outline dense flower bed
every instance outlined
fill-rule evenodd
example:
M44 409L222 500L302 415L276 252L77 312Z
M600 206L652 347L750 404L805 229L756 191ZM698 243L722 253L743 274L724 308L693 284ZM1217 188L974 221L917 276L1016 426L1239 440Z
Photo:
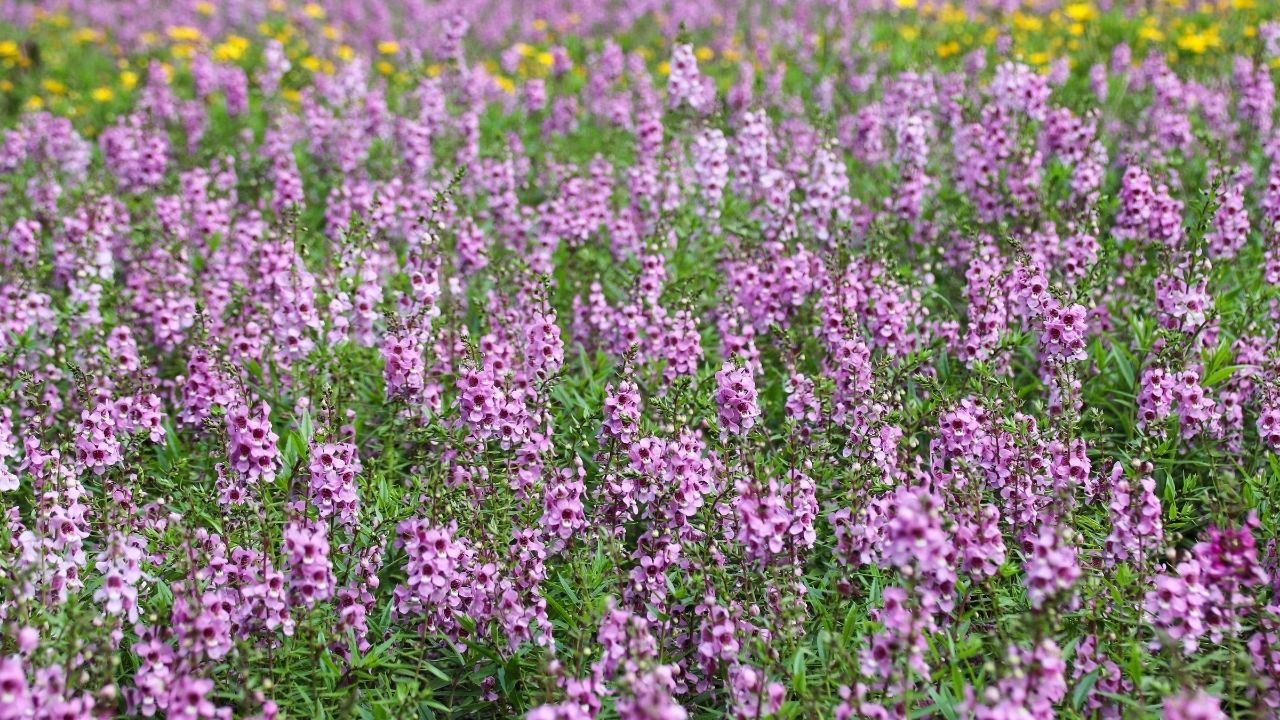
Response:
M522 717L531 720L737 718L1276 718L1280 708L1280 143L1273 69L1280 66L1280 7L1262 0L1196 4L832 2L237 2L0 2L0 588L0 718Z

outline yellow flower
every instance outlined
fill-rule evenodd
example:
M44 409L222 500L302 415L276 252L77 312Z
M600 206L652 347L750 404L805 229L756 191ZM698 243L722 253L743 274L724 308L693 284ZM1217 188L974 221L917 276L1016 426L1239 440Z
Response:
M950 3L946 3L938 12L938 19L945 24L957 24L963 22L968 18L964 10L955 6Z
M909 42L916 40L919 36L920 32L918 28L911 26L902 26L899 30L899 35L905 40Z
M523 57L530 57L534 51L532 47L525 43L521 42L517 42L513 47L517 54Z
M196 11L202 15L209 16L213 15L216 9L215 5L213 3L202 0L201 2L197 2L195 6Z
M201 39L201 34L199 30L193 27L187 26L170 27L167 33L171 40L186 42L195 42Z
M42 83L43 89L51 94L58 95L63 94L66 90L65 85L59 81L54 79L45 79Z
M542 66L549 67L554 64L554 57L550 52L544 51L537 54L537 60Z
M1157 28L1152 26L1145 26L1139 30L1138 34L1140 38L1154 42L1162 42L1165 38L1164 33Z
M960 44L954 40L938 45L936 52L938 56L944 59L955 55L960 52Z
M667 61L662 61L658 66L657 71L659 75L665 76L669 75L670 71L670 63Z
M113 91L107 87L98 87L91 91L91 96L93 100L100 103L104 103L110 101L113 97Z
M1068 28L1068 32L1073 36L1079 36L1083 34L1085 30L1085 27L1083 23L1076 22L1071 24Z
M91 43L101 41L104 37L102 33L91 28L84 28L77 31L73 34L73 39L79 43Z
M1177 39L1176 43L1179 49L1196 54L1202 54L1211 49L1220 47L1221 43L1216 28L1207 28L1202 31L1185 33Z
M1029 62L1034 65L1046 65L1049 63L1050 57L1048 53L1042 52L1038 52L1030 55L1028 59Z
M120 73L120 80L121 86L126 90L131 90L136 86L138 79L138 75L134 72L126 70Z
M394 55L399 53L400 47L396 41L389 40L378 43L377 50L380 54L387 55Z
M325 25L322 29L322 35L329 40L337 40L340 36L340 30L336 27L332 25Z
M195 46L189 43L178 43L173 46L171 50L172 55L176 58L187 58L192 56L195 51Z
M729 63L736 63L740 62L743 56L741 51L733 47L725 49L722 53L722 58Z
M514 94L515 88L514 82L509 78L503 75L495 75L494 80L500 89L509 94Z
M1232 0L1231 4L1233 9L1240 10L1254 9L1256 6L1255 0Z
M695 51L695 56L699 61L704 62L710 61L714 56L714 52L710 47L702 46Z
M301 66L308 71L313 73L319 70L321 66L321 61L316 56L306 56L300 62Z
M295 89L285 89L281 91L281 96L287 101L291 103L300 103L301 95L299 91Z
M338 46L336 54L342 61L351 61L355 56L355 51L351 46L345 44Z
M394 69L390 62L384 60L377 63L377 68L380 73L384 75L390 75L394 70Z
M8 93L13 90L14 86L12 82L8 80L0 80L0 92Z
M442 72L442 66L439 64L432 64L426 67L426 72L427 76L432 78L440 76Z
M15 59L19 57L21 53L18 44L11 40L6 40L4 41L0 41L0 58L7 59Z
M1098 11L1090 4L1086 2L1075 2L1067 5L1064 9L1065 14L1074 21L1079 22L1087 22L1094 19L1098 16Z
M325 8L315 3L308 3L303 8L303 12L307 17L318 20L324 18L326 14Z
M896 4L899 8L906 9L914 9L917 5L917 0L896 0Z
M250 47L250 43L247 39L234 35L230 35L225 41L214 48L213 54L213 58L221 62L234 62L240 60L243 56L246 50Z
M31 96L25 103L26 108L32 110L39 110L43 108L44 104L43 99L38 96Z
M1037 32L1041 30L1043 26L1043 21L1037 17L1019 12L1015 12L1013 18L1013 23L1016 29L1028 32Z
M546 30L547 26L547 22L540 18L534 20L533 25L533 29L540 32Z

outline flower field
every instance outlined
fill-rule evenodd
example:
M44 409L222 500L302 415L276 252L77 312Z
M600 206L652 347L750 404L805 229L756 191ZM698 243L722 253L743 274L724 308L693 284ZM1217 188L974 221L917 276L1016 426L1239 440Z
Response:
M1280 708L1280 152L1275 76L1280 69L1280 3L1269 0L1111 2L866 0L370 0L190 2L186 0L0 1L0 720L108 718L518 718L524 720L1222 718L1277 719Z

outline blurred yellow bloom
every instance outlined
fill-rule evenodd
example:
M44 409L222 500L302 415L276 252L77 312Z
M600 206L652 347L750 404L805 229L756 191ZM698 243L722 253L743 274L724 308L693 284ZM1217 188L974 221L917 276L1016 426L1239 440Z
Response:
M65 85L59 81L54 79L46 79L42 82L42 86L45 91L55 95L63 94L66 90Z
M1098 11L1090 3L1084 2L1079 2L1066 5L1063 12L1074 21L1079 22L1086 22L1094 19L1098 17Z
M384 75L390 75L394 70L393 66L387 61L384 60L377 63L377 68L380 73Z
M896 0L896 3L899 8L906 9L911 9L917 7L917 0Z
M537 54L537 61L542 65L546 67L551 67L554 63L554 57L550 52L544 51Z
M442 66L438 64L430 64L426 69L426 74L430 77L438 77L442 72Z
M336 54L341 60L348 61L352 60L355 56L355 51L351 46L344 44L337 47Z
M1138 34L1140 38L1154 42L1162 42L1165 38L1164 33L1157 28L1152 26L1145 26L1139 30Z
M919 37L920 31L918 28L910 26L904 26L899 29L899 35L905 40L909 42L915 40Z
M8 92L12 91L14 87L13 83L8 80L0 80L0 92L8 93Z
M281 95L287 102L296 103L300 102L301 96L300 92L295 89L285 89L281 91Z
M544 20L539 18L534 20L533 27L535 30L540 32L546 30L547 26L547 22Z
M740 50L732 47L725 49L722 53L722 57L726 62L733 63L740 62L743 56Z
M936 51L938 56L943 59L959 54L961 47L957 41L953 40L938 46Z
M938 19L945 24L956 24L961 23L968 19L964 10L948 3L941 8L938 14Z
M121 86L126 90L131 90L137 85L138 75L134 72L126 70L120 73L120 80Z
M1085 27L1083 23L1076 22L1071 24L1068 28L1068 32L1073 36L1079 36L1083 34L1085 30Z
M223 62L234 62L240 60L246 51L250 46L250 41L245 38L231 34L225 41L214 48L213 55L214 59Z
M1221 43L1215 28L1208 28L1202 31L1185 33L1176 40L1177 48L1196 54L1202 54L1210 49L1220 47Z
M97 42L103 39L103 34L96 30L89 28L84 28L76 31L73 35L73 39L77 42L82 43L90 43Z
M213 15L216 9L215 4L206 1L196 2L195 8L198 13L202 15L209 16Z
M703 46L696 49L695 56L699 61L704 62L710 61L714 56L714 52L711 48Z
M1256 8L1256 4L1255 0L1232 0L1231 4L1233 9L1242 10L1252 9Z
M319 70L321 66L321 61L316 56L306 56L300 62L301 66L308 71L313 73Z
M186 42L196 42L201 38L201 34L199 30L193 27L187 26L177 26L168 29L167 33L171 40Z
M340 30L336 27L332 25L325 25L322 29L322 35L329 40L337 40L340 36Z
M663 61L658 64L657 71L659 75L665 76L669 75L670 71L670 63L667 61Z
M0 59L14 59L20 56L20 49L16 42L9 40L0 41Z
M30 110L39 110L43 108L44 104L43 99L38 96L32 96L25 102L25 107Z
M1037 17L1019 12L1015 12L1013 18L1013 23L1016 29L1028 32L1039 32L1043 27L1043 21Z
M398 53L400 49L398 42L389 40L385 41L379 42L377 46L377 50L380 54L387 55L394 55Z
M112 90L107 87L98 87L91 91L91 96L93 100L100 103L104 103L110 101L114 95Z
M323 7L315 3L308 3L303 8L303 13L308 17L315 19L322 19L325 17L326 13Z
M509 78L503 75L498 75L493 78L500 89L509 94L514 94L515 88L514 82Z
M172 55L176 58L187 58L193 56L195 51L195 46L189 43L178 43L173 46L171 50Z
M1037 52L1031 54L1028 58L1029 62L1034 65L1047 65L1050 60L1049 54L1044 52Z

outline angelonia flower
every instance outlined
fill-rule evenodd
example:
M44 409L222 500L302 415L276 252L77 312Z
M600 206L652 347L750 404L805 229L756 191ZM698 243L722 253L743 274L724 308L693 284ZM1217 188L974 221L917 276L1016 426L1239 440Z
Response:
M284 550L289 571L289 585L292 596L303 606L312 607L318 602L329 599L335 591L327 532L324 526L317 523L295 522L284 529Z
M1077 549L1054 527L1045 524L1030 540L1031 549L1030 556L1025 563L1028 598L1033 608L1041 608L1049 598L1069 593L1082 573L1077 560Z
M541 2L192 2L1 2L0 153L0 720L402 715L407 698L443 717L522 716L534 720L824 717L887 720L950 712L963 720L1123 719L1141 707L1177 718L1280 713L1280 553L1273 477L1280 445L1280 132L1275 120L1280 0L1189 4L1191 21L1146 2Z
M1166 698L1162 708L1162 720L1220 720L1228 717L1221 708L1219 699L1201 690L1188 691Z
M717 392L716 398L723 435L742 435L751 430L760 414L755 383L749 368L735 366L727 361L720 371L716 373Z
M269 406L263 402L251 409L246 403L230 409L226 417L228 441L227 454L231 468L248 480L255 481L269 481L274 478L279 463L278 436L272 429Z
M355 445L348 442L313 444L309 452L310 460L310 489L311 501L322 519L336 515L345 525L355 525L359 508L359 496L355 481L363 468Z
M1155 493L1155 480L1149 475L1144 475L1138 480L1137 487L1126 477L1123 466L1118 462L1112 468L1110 485L1112 496L1109 506L1111 514L1112 526L1105 543L1104 558L1110 564L1125 562L1141 563L1161 548L1164 541L1162 507Z

